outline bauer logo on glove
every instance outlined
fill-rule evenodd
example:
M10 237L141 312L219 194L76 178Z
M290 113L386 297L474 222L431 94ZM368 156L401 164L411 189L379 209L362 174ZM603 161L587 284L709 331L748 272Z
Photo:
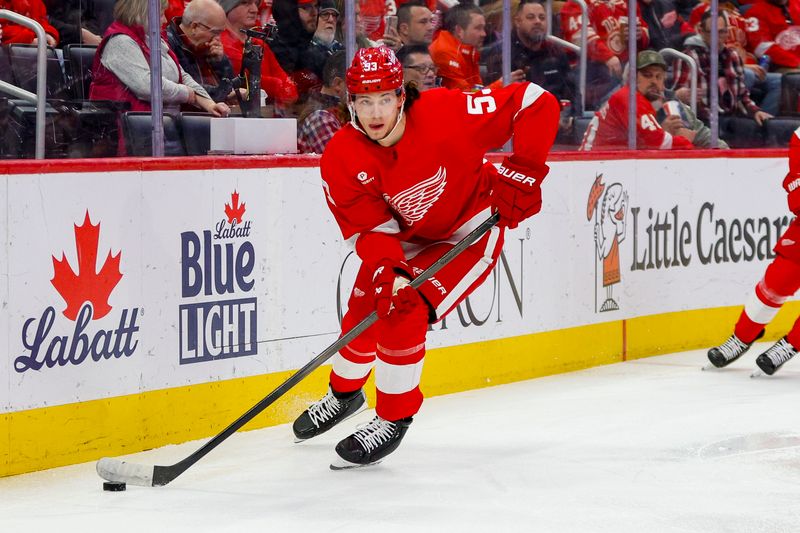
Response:
M502 164L498 168L498 173L493 185L492 198L492 206L500 216L499 225L512 229L517 227L519 223L540 211L542 203L541 194L541 183L549 171L549 167L544 164L538 164L528 161L524 162L515 160L513 156L505 158Z

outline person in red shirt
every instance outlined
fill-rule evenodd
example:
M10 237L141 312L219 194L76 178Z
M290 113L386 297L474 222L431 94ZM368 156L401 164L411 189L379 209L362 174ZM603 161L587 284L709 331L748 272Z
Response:
M794 68L800 67L800 48L797 44L800 40L800 29L795 27L800 24L800 2L785 0L756 0L750 9L745 12L747 41L749 51L759 58L765 55L769 57L771 63L779 67Z
M226 12L227 20L227 28L220 36L225 54L231 61L235 73L239 73L241 69L244 44L246 37L240 30L246 28L251 28L257 25L259 0L217 0ZM281 67L271 50L268 43L256 39L257 43L262 47L263 53L261 79L261 85L269 97L274 98L275 102L281 105L286 105L294 103L298 97L297 87Z
M56 46L59 41L59 33L48 21L46 8L42 0L0 0L0 9L6 9L32 19L41 24L46 34L47 46ZM13 23L7 20L2 20L2 45L19 43L22 44L36 44L37 40L34 32L27 28Z
M412 86L403 86L402 66L389 47L359 49L346 75L351 121L333 136L321 158L322 183L327 203L344 237L362 260L341 326L346 332L375 310L379 321L341 350L334 358L328 393L297 418L293 427L298 442L319 435L365 407L364 385L374 365L377 394L376 418L336 445L339 458L333 469L369 465L381 460L398 446L424 399L419 386L428 324L441 320L489 276L500 254L506 227L513 228L541 209L541 183L549 171L545 161L558 129L559 105L555 97L533 83L517 83L495 90L486 89L473 94L439 88L420 93ZM492 210L499 212L501 222L416 290L407 284L491 215ZM508 141L513 133L513 152L498 169L484 160L485 152ZM443 124L450 133L443 136Z
M470 91L482 88L484 84L479 71L480 48L486 36L484 15L482 10L475 6L460 3L445 14L444 27L430 45L431 56L438 69L443 87ZM511 82L518 82L525 79L525 72L519 69L511 72ZM489 85L490 89L500 88L504 82L500 79Z
M609 93L620 85L623 67L628 58L628 0L587 0L589 23L587 30L587 52L588 56L586 98L587 105L592 108L607 98ZM565 40L582 47L581 37L582 19L581 9L576 2L569 0L564 5L560 12L562 32ZM650 46L648 26L641 16L641 11L637 2L637 19L636 34L638 50L644 50Z
M644 149L691 149L695 132L686 128L678 115L669 115L660 125L655 116L656 112L651 102L662 100L664 89L664 82L667 65L660 53L652 50L640 51L637 57L637 92L636 96L637 108L636 132L637 148ZM596 112L585 134L580 150L624 149L628 148L628 111L629 89L625 86L615 92L604 106Z
M784 303L800 289L800 127L792 135L789 148L789 171L782 182L787 194L788 208L796 216L778 241L774 249L775 257L767 267L762 279L758 282L741 312L731 337L722 344L711 348L706 356L714 367L720 368L729 365L746 353L756 340L763 336L765 327L776 315ZM786 335L756 358L756 364L762 372L771 375L796 354L800 348L800 317Z

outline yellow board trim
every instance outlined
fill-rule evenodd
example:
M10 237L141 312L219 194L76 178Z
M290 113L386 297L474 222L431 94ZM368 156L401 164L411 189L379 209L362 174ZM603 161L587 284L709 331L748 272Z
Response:
M94 460L212 436L288 378L294 370L272 374L147 392L99 400L0 414L0 477ZM655 315L432 350L426 356L421 387L427 397L507 383L649 356L709 346L720 342L728 336L742 308L738 306ZM247 425L248 430L290 422L312 401L317 400L327 385L329 366L319 369ZM788 302L767 330L766 340L775 340L789 330L800 311L800 302ZM366 386L370 403L374 406L374 385Z

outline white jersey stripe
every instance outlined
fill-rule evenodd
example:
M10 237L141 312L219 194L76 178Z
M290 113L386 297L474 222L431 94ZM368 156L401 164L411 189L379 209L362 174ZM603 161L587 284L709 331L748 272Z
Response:
M420 351L425 348L425 342L418 345L410 348L404 349L390 349L383 346L379 344L377 346L378 350L383 354L393 357L403 357L411 355Z
M780 309L780 306L774 307L767 305L761 301L755 291L753 291L745 304L745 313L752 321L758 324L768 324L776 315Z
M516 120L517 115L523 110L531 106L545 91L542 87L534 83L529 82L527 87L524 93L520 109L517 112L514 117L514 120Z
M409 392L413 390L419 386L423 366L424 358L415 364L403 365L393 365L385 362L379 359L376 364L375 377L376 389L383 393L390 394L401 394Z
M339 352L333 356L333 373L341 378L354 380L357 379L361 379L368 375L374 364L374 362L366 363L354 363L345 359Z
M441 318L465 293L474 282L482 275L493 267L492 257L496 247L498 246L498 241L500 234L500 228L495 226L490 231L486 246L484 250L482 259L478 261L440 303L436 310L437 318Z

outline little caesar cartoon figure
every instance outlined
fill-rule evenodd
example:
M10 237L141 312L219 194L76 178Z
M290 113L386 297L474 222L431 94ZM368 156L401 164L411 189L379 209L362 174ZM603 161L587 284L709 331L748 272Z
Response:
M549 169L545 162L558 128L559 105L554 96L532 83L515 83L499 89L466 94L458 90L434 89L420 93L413 84L403 87L402 66L389 47L359 49L345 75L351 121L334 135L321 158L322 183L327 202L346 240L353 245L362 262L341 324L346 332L375 310L379 321L335 355L328 393L299 416L293 427L298 442L317 436L366 407L363 387L374 366L377 394L376 417L337 444L335 469L366 465L378 462L397 448L424 399L419 387L428 324L439 321L488 277L502 249L505 227L512 228L541 210L541 184ZM407 283L491 215L492 210L499 211L500 223L415 291ZM506 143L513 133L513 151L499 169L484 160L485 152Z

